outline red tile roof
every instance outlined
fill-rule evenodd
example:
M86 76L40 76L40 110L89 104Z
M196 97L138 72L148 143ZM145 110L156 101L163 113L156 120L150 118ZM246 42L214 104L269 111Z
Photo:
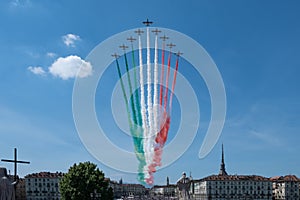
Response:
M209 176L199 180L200 181L240 181L244 180L261 181L268 181L271 179L262 176L254 175L212 175L210 176Z
M271 177L270 180L277 182L287 182L289 181L300 182L300 179L295 175L288 175L284 176L279 176Z
M25 178L60 178L64 176L64 173L60 172L50 173L52 172L42 172L38 173L35 173L26 175Z

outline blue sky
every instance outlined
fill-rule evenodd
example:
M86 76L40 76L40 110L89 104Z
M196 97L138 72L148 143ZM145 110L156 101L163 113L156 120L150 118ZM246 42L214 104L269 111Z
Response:
M194 179L217 173L219 169L221 142L225 145L225 160L228 173L235 174L256 174L269 177L277 175L294 174L300 177L299 143L300 83L298 77L300 73L300 26L299 22L300 14L298 1L261 1L257 0L247 1L232 0L228 1L121 1L117 0L104 2L93 0L89 1L29 0L5 0L0 2L0 56L1 60L0 73L0 158L12 158L14 146L18 148L20 159L32 161L30 165L19 166L19 175L24 175L41 171L66 171L73 163L87 160L94 162L111 178L117 180L122 177L125 182L136 182L136 176L111 169L102 164L90 155L78 137L72 116L72 93L74 81L73 75L69 73L67 78L60 76L64 71L50 71L50 65L54 69L59 60L65 64L74 62L85 63L84 59L94 47L109 37L120 32L142 26L141 22L147 18L155 21L155 26L173 29L191 37L203 46L215 62L222 76L226 90L227 100L227 113L225 125L220 140L208 156L200 160L197 155L203 139L201 129L190 147L181 158L170 166L157 172L155 178L157 184L163 184L169 175L171 182L175 182L183 171L191 171ZM209 97L202 84L203 92L202 124L206 124L209 117L209 103L205 103ZM186 78L197 84L197 80L190 71L185 70ZM12 164L0 163L12 171ZM101 104L96 106L101 110Z

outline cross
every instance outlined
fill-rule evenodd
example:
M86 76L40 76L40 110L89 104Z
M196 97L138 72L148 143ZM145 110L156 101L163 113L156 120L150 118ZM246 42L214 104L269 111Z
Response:
M131 42L131 43L136 40L136 39L131 36L128 38L126 39Z
M171 43L166 45L171 49L171 48L177 46L175 44Z
M146 25L146 26L150 26L153 22L148 20L148 17L147 20L142 23Z
M14 160L2 159L0 160L3 162L10 162L14 163L14 181L18 180L17 179L17 165L18 163L23 164L30 164L30 162L26 161L21 161L17 160L17 148L14 148Z
M140 35L145 32L139 29L133 32L138 33L136 34Z
M124 45L118 46L125 51L128 47L129 46L127 46L123 44Z
M110 56L114 57L115 59L119 58L119 55L115 53Z
M170 38L168 37L164 35L165 36L160 37L160 40L161 38L164 42L165 41Z
M158 33L162 32L156 28L156 29L151 32L156 33L154 34L158 35Z

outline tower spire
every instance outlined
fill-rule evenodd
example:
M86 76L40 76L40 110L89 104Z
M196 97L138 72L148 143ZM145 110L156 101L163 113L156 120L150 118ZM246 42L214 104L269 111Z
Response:
M223 142L222 144L222 156L220 168L219 175L227 175L227 173L225 167L224 157L224 153Z
M222 161L221 161L224 165L224 153L223 142L222 144Z

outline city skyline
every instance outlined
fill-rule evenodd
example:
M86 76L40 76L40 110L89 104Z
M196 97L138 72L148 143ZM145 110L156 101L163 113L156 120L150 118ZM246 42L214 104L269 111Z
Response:
M226 177L229 179L233 177L262 177L271 180L285 180L289 181L290 177L294 178L298 178L300 182L300 178L299 178L293 174L289 174L277 175L271 177L267 177L263 175L249 174L237 174L239 173L231 174L226 172L226 163L225 158L224 145L222 144L221 154L220 157L220 161L217 165L219 164L219 171L218 173L208 174L202 177L194 177L193 178L191 170L188 174L185 171L181 173L186 175L191 180L197 181L201 180L212 179L218 177L222 179L223 181L222 177L226 179ZM17 178L23 179L27 177L34 177L38 178L39 176L44 177L52 175L57 175L62 176L66 173L68 173L68 171L62 172L63 171L58 171L54 172L45 170L46 171L34 172L27 174L23 177L19 177ZM178 179L175 181L174 177L166 176L165 181L160 184L148 185L148 187L158 186L175 185L177 184ZM121 184L137 184L146 185L144 184L133 182L128 182L121 177L120 179L111 179L111 177L105 176L105 178L113 182ZM10 171L9 173L10 177L14 177ZM173 182L170 182L170 178L174 179ZM80 163L75 163L78 164Z
M227 112L225 125L218 143L205 158L199 160L198 155L210 118L209 92L200 76L194 76L193 70L188 67L179 69L197 90L201 116L199 129L193 143L179 159L169 166L158 171L155 176L155 184L164 183L168 175L174 183L182 172L192 172L192 177L204 177L210 174L217 174L221 157L221 144L224 143L226 170L228 174L255 174L270 177L280 175L294 174L300 177L298 153L300 137L298 133L300 129L299 120L300 97L299 92L299 68L300 28L298 20L300 14L298 11L299 3L295 1L284 3L280 1L254 1L242 3L238 1L192 1L188 3L180 1L168 2L150 1L146 6L137 0L127 3L120 1L102 3L93 1L81 5L78 0L72 2L24 0L5 0L0 3L1 30L0 35L0 48L2 64L0 68L1 79L0 118L0 158L13 159L13 148L18 148L18 159L31 161L30 165L18 166L19 176L44 171L59 171L66 172L73 163L88 161L96 163L103 172L114 180L122 179L132 183L137 182L135 174L120 172L106 166L93 157L85 148L78 135L74 124L72 110L72 95L75 75L72 70L60 71L55 67L72 64L83 64L90 68L85 59L88 55L99 43L120 32L143 27L142 21L148 18L154 22L153 26L173 29L189 36L202 45L217 65L224 82L227 98ZM120 136L125 137L120 129L110 121L107 125L112 131L110 138L124 149L132 150L133 146L130 136L123 142L117 141ZM97 98L109 93L118 78L114 67L107 72L111 76L103 82L110 84L108 89L99 88L96 94ZM170 140L179 127L180 117L175 117L171 123ZM108 109L96 102L97 111L104 110L104 116ZM13 164L0 162L5 167L13 173Z

